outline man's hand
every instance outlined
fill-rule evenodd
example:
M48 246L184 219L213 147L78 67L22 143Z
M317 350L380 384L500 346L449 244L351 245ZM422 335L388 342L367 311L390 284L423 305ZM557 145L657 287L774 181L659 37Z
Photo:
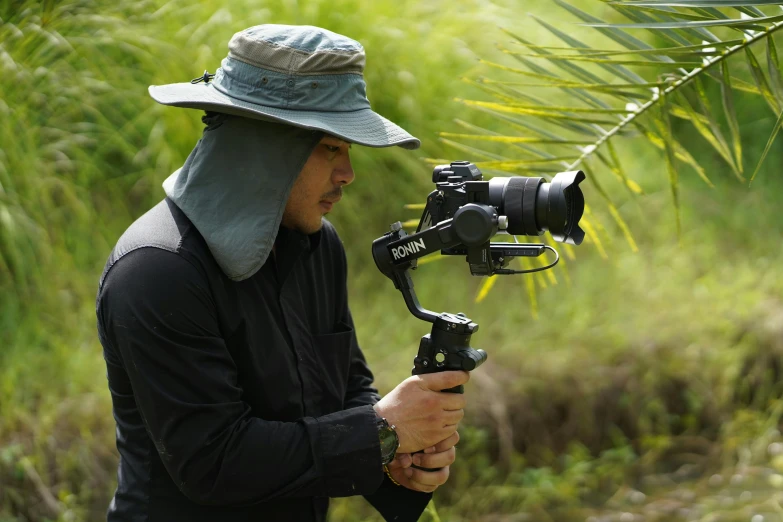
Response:
M455 446L459 439L459 432L454 432L450 437L434 446L425 449L423 453L413 455L406 453L397 453L394 460L387 466L392 478L401 485L415 491L430 493L446 482L449 476L449 467L456 459ZM412 468L412 463L422 467L433 468L443 468L438 471L428 472Z
M449 439L452 434L456 432L459 421L464 417L465 394L441 392L440 390L448 389L466 383L470 376L466 371L448 371L437 373L418 375L407 378L382 399L374 407L378 415L387 419L390 424L395 425L400 444L397 452L404 453L415 452Z

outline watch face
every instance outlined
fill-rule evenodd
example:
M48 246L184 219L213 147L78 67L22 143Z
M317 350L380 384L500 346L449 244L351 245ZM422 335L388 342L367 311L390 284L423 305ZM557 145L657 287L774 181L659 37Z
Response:
M385 460L391 455L393 456L397 449L398 445L398 438L395 431L390 427L384 427L379 430L379 435L381 446L382 455L384 456Z

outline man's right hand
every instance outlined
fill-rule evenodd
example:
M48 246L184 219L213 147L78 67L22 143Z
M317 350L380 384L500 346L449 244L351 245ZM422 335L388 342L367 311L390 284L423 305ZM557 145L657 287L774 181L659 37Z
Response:
M440 391L467 383L470 377L467 371L448 371L436 373L412 376L401 383L374 406L376 413L380 416L386 418L389 424L395 425L400 444L397 453L412 453L435 445L451 436L457 429L459 421L463 418L466 401L464 394L442 392Z

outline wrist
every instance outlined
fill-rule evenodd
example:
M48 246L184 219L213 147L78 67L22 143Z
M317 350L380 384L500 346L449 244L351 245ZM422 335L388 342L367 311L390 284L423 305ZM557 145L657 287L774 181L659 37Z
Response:
M376 410L376 427L378 431L379 440L381 449L382 463L384 466L392 461L400 445L395 425L390 425L387 420L379 415Z

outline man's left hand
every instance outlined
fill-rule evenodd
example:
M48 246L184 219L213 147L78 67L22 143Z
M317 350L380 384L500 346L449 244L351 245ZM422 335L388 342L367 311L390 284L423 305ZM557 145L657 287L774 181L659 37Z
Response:
M393 460L387 467L393 479L401 485L415 491L430 493L446 482L449 476L449 467L456 459L455 445L459 440L459 435L456 431L453 435L434 446L425 449L423 453L410 454L406 453L398 453ZM429 472L413 468L412 464L427 468L442 468L437 471Z

